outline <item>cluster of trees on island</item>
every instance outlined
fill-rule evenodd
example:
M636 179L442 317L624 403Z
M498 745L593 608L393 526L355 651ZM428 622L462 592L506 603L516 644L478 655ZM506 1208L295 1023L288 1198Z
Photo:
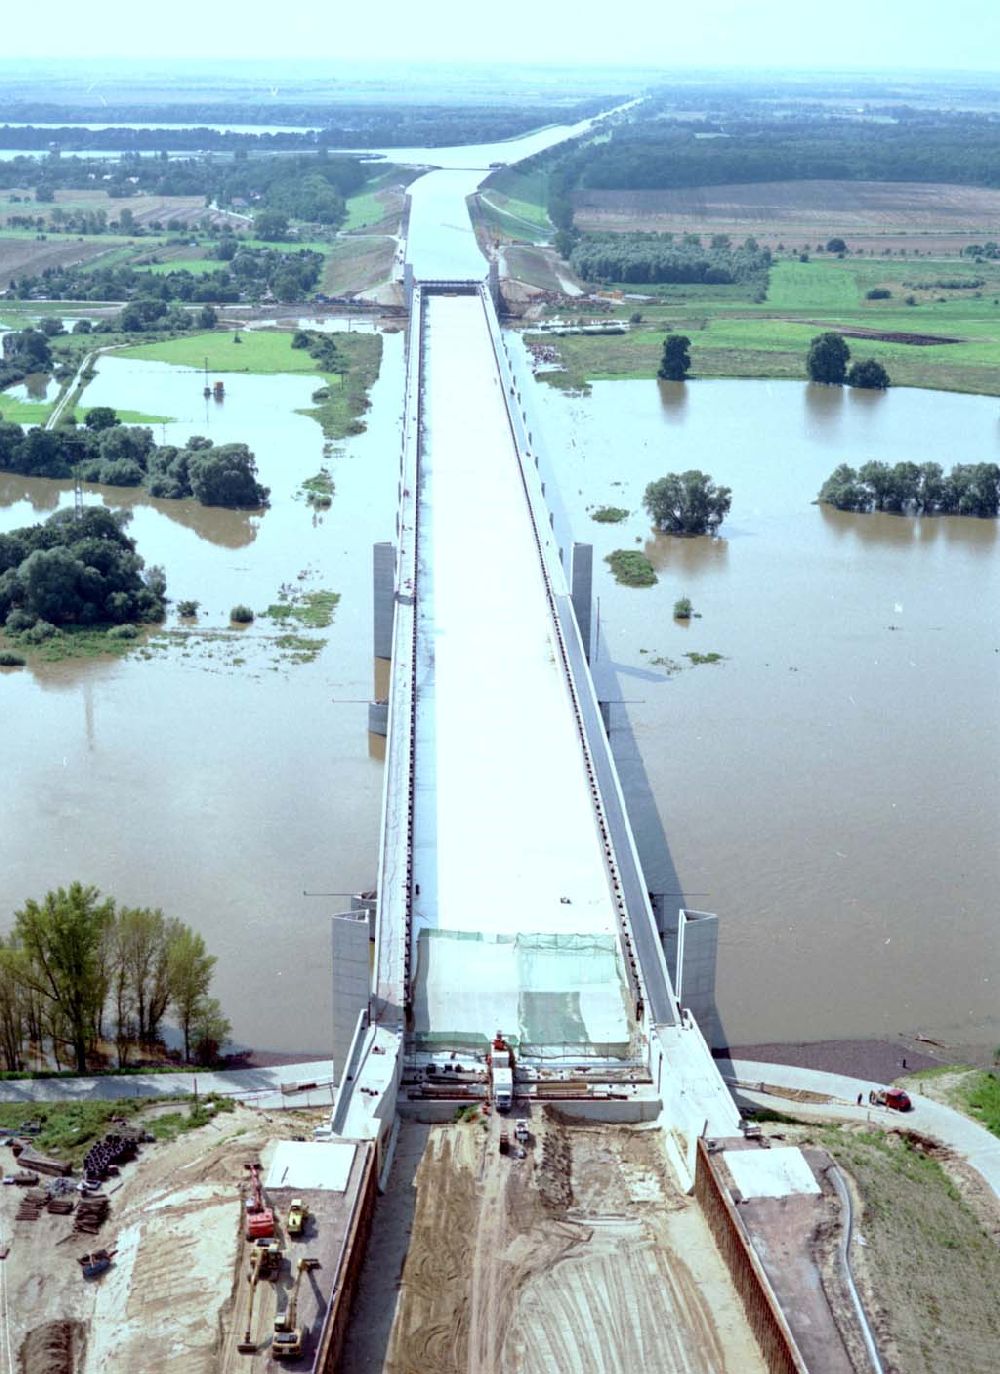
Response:
M137 1055L162 1057L164 1020L171 1015L183 1037L185 1060L214 1063L231 1027L210 989L216 957L208 954L203 937L177 919L165 917L159 909L126 907L102 896L96 888L77 883L47 893L41 901L29 900L15 914L11 935L0 939L0 1055L7 1071L21 1071L32 1052L45 1063L70 1066L81 1075L102 1058L103 1047L113 1042L120 1068Z
M1000 511L1000 467L996 463L956 464L947 475L938 463L901 462L891 465L878 461L870 461L856 469L845 463L838 466L821 488L818 500L844 511L919 514L950 514L981 517L996 517Z
M59 511L42 523L0 534L0 623L14 643L37 644L56 634L61 626L110 626L134 634L134 625L162 621L166 604L166 579L161 567L146 567L126 529L131 514L89 505L78 514L73 510Z
M245 443L214 445L211 439L193 435L184 447L155 444L150 427L123 425L111 407L96 407L89 412L83 426L61 425L49 430L0 421L0 469L28 476L60 479L77 478L83 481L122 486L143 486L154 496L169 499L192 497L204 505L257 510L268 505L270 490L257 481L256 458Z

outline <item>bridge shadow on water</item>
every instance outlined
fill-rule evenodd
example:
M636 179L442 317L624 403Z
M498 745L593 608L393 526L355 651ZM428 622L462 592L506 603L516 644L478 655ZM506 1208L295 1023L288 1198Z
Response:
M593 635L591 670L599 700L610 703L608 716L611 746L648 891L654 899L654 912L658 901L662 902L662 913L671 923L679 909L704 910L703 903L707 894L683 889L630 711L635 683L663 684L667 679L666 674L640 666L616 662L611 655L603 630L599 628ZM654 749L669 750L669 739L659 741L650 736L643 742L647 753ZM721 1014L716 1003L717 1039L722 1046L728 1043ZM673 962L668 954L668 968L672 985L676 983Z

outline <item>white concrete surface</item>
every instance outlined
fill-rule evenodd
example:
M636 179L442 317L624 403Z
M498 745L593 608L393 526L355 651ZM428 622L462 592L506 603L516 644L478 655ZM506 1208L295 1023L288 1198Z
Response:
M425 302L424 449L419 500L417 719L414 872L414 936L427 929L511 936L521 933L617 935L617 922L568 689L563 674L483 307L475 296L433 296ZM489 1036L498 1028L485 1007L476 1028ZM628 1039L623 1004L618 1039Z
M744 1198L779 1198L796 1195L815 1195L821 1192L820 1186L802 1152L797 1146L730 1150L724 1151L723 1156L735 1183Z
M282 1188L323 1191L345 1192L353 1165L357 1146L353 1141L333 1140L321 1142L309 1142L279 1141L263 1186L268 1190Z

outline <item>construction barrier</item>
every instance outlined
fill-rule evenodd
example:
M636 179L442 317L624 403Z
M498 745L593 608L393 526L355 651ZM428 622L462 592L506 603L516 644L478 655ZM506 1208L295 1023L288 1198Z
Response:
M748 1321L761 1349L766 1364L771 1374L809 1374L760 1261L748 1239L726 1188L719 1179L704 1139L698 1138L694 1191L741 1299Z

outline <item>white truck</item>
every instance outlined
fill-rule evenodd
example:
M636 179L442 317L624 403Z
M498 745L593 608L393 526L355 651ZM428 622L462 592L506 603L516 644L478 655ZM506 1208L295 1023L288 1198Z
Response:
M492 1072L493 1086L493 1099L496 1109L501 1112L510 1110L513 1102L513 1070L508 1066L494 1063Z

